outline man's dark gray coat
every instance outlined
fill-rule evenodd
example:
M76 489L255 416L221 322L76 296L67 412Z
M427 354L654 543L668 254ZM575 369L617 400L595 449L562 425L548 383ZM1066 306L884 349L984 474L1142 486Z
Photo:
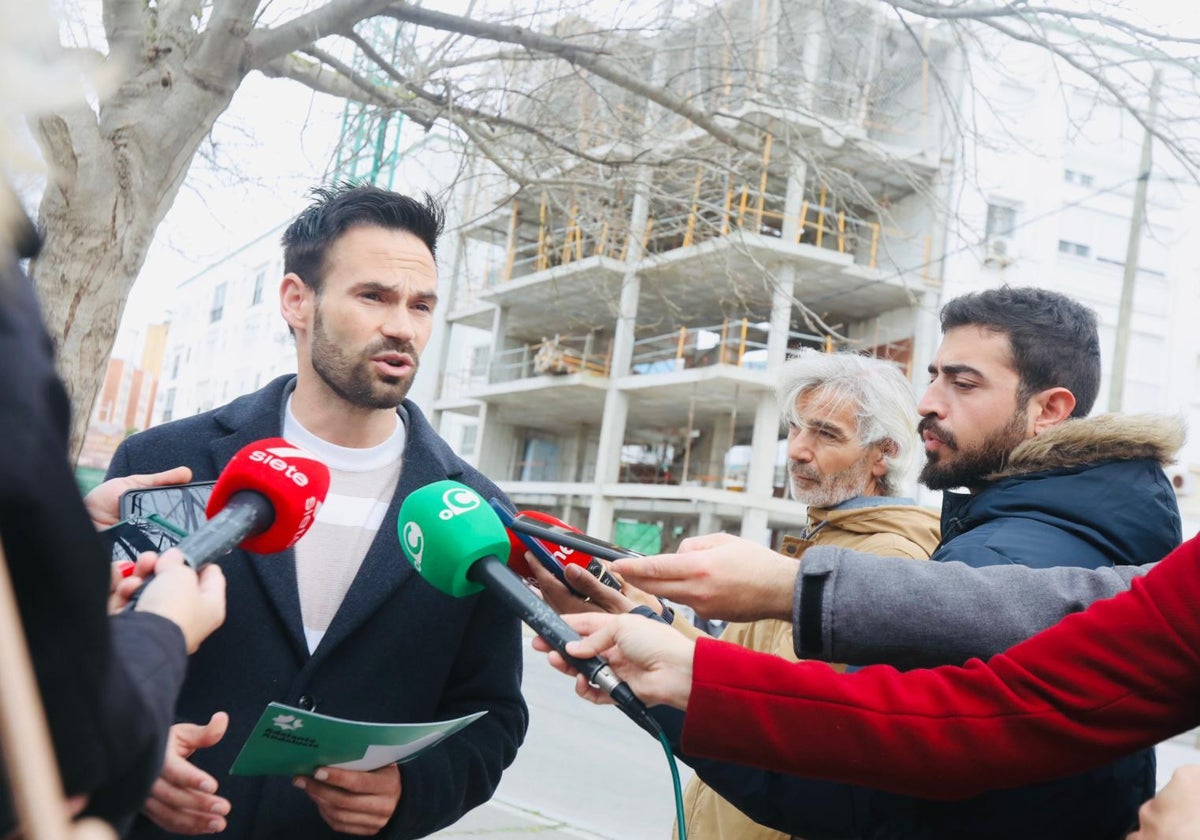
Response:
M401 476L384 521L340 609L316 651L309 654L303 633L293 551L263 556L236 550L219 561L227 580L227 621L190 660L188 676L177 708L177 720L201 723L222 709L230 714L229 730L217 746L197 752L190 760L219 779L219 793L232 801L227 838L319 838L335 836L307 795L292 786L290 777L230 777L226 772L266 704L273 701L310 708L333 716L380 722L417 722L447 719L482 710L487 714L421 757L401 766L402 796L394 817L377 837L419 838L453 822L467 810L489 799L524 737L528 713L520 693L521 659L519 624L487 593L458 600L439 593L419 577L402 555L395 525L401 501L414 489L445 478L464 482L486 497L503 497L498 488L451 452L414 405L406 401L398 409L407 431ZM230 457L249 442L281 435L284 402L295 380L287 375L223 407L134 435L120 446L109 469L110 476L153 472L181 464L191 467L196 481L215 479ZM131 835L140 838L168 836L142 818Z

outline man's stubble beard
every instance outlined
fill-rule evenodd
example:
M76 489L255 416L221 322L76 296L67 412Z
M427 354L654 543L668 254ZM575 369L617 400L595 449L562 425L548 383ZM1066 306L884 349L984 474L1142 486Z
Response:
M931 415L923 419L917 428L919 434L928 429L933 431L947 446L956 457L948 462L944 461L944 453L926 453L926 462L919 476L919 482L931 490L945 490L963 487L975 487L981 484L986 476L996 472L1005 466L1012 451L1026 439L1027 416L1025 410L1019 410L1006 425L991 434L977 446L969 450L963 450L958 446L956 438L938 425Z
M357 359L346 354L339 345L326 334L319 305L314 318L311 363L314 370L324 383L341 399L358 408L375 409L394 409L404 400L411 387L419 365L418 351L412 343L384 340L365 349ZM385 377L381 380L374 376L370 357L383 352L396 352L408 354L413 359L413 368L410 377ZM382 392L377 390L380 384L388 387Z
M793 498L810 507L829 509L863 493L870 481L870 457L872 453L868 448L856 462L840 472L825 478L818 486L809 488L796 478L794 472L803 467L794 467L789 463L789 483Z

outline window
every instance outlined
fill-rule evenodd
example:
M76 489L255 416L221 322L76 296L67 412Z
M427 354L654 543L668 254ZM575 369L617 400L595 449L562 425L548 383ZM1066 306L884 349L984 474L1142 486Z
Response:
M1093 175L1068 169L1064 171L1064 182L1072 184L1077 184L1083 187L1092 187L1094 183Z
M489 352L490 348L486 345L478 345L472 349L470 363L470 374L473 376L483 376L487 373Z
M1058 245L1058 251L1061 253L1086 258L1090 256L1090 246L1080 243L1063 240L1059 240Z
M463 427L462 434L462 441L459 450L459 455L466 457L474 455L476 450L478 431L478 424L471 424Z
M252 295L251 306L262 304L263 294L263 289L265 282L266 268L258 271L255 277Z
M174 357L172 366L171 379L174 379L178 378L181 359L181 355L177 354Z
M166 393L162 418L162 422L169 422L173 417L175 397L175 389L169 389Z
M986 237L990 239L997 237L1012 237L1016 227L1016 207L1007 204L989 203L987 211L986 228Z
M221 320L222 317L226 291L226 284L222 283L215 288L210 313L210 323L215 323Z

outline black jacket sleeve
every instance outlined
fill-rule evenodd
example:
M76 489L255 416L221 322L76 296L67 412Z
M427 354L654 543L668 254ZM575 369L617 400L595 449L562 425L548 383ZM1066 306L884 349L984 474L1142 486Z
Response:
M67 456L69 401L54 369L50 341L41 323L31 285L14 263L0 264L0 439L5 441L6 453L0 460L0 533L66 793L90 793L87 812L119 825L137 811L162 762L167 720L187 662L182 635L175 625L156 616L137 615L111 623L106 610L109 562L82 503ZM0 832L14 821L6 788L0 791Z

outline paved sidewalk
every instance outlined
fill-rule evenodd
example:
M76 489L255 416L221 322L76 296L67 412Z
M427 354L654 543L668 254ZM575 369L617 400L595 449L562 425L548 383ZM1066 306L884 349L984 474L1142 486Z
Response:
M498 838L534 838L538 840L617 840L577 828L563 822L546 817L536 812L494 798L466 815L455 824L431 836L444 839L481 837Z

